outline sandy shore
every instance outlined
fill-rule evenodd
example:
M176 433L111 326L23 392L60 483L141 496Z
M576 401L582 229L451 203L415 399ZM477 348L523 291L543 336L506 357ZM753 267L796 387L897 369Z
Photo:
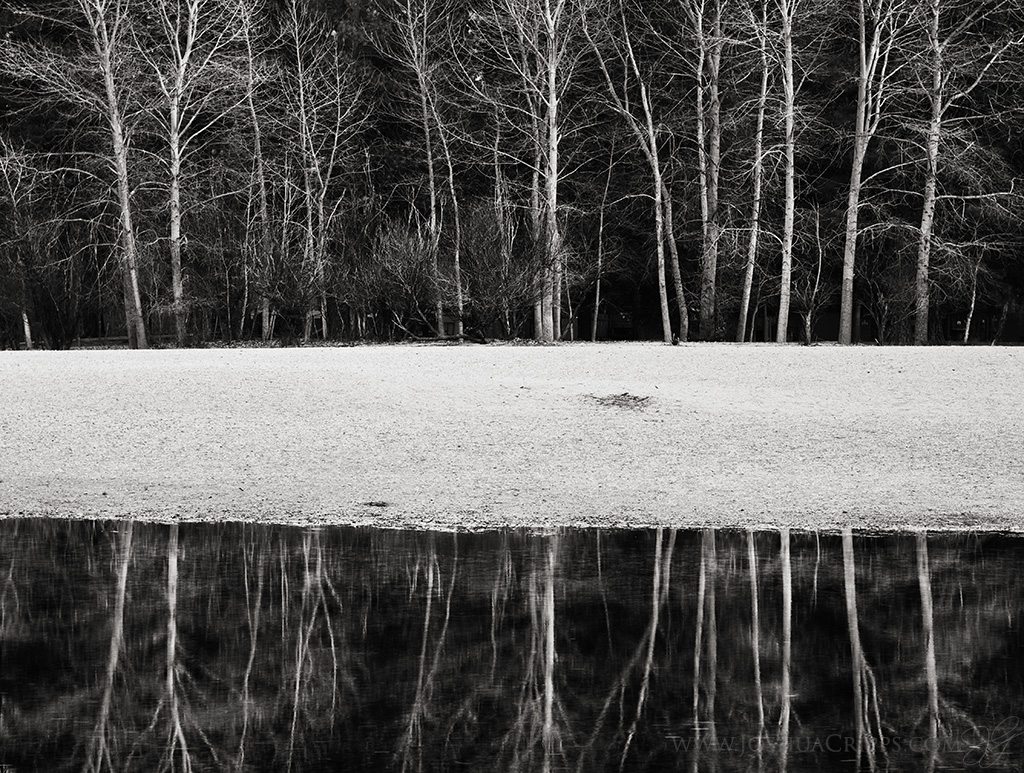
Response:
M647 526L760 526L1024 530L1024 348L915 348L611 344L522 347L496 345L129 351L0 352L0 515L201 520L220 519L469 528L514 525Z

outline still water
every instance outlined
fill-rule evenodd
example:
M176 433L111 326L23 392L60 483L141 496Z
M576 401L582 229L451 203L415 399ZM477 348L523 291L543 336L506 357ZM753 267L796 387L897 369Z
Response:
M1024 762L1024 539L998 534L888 535L676 530L444 533L244 525L0 520L0 771L599 771L1020 771Z

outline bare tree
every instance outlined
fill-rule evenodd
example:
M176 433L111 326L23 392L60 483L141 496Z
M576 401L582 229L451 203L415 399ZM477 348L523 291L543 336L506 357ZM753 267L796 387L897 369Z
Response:
M811 209L810 215L814 221L813 235L805 232L803 242L806 249L814 255L806 270L801 272L793 283L792 293L803 322L803 333L804 343L809 346L812 342L814 319L818 311L834 294L831 288L823 286L822 274L825 262L825 246L821 231L821 216L819 208L815 205Z
M927 72L930 77L925 88L930 108L930 114L925 140L925 168L915 290L915 322L914 343L920 345L928 343L928 321L930 301L930 262L936 207L939 198L938 187L940 156L949 113L970 96L1010 48L1024 43L1024 36L1016 29L993 41L988 28L994 18L1007 11L1012 11L1017 5L1001 0L992 2L966 3L955 0L928 0L927 26L928 56Z
M123 81L119 82L118 71L122 54L122 37L127 26L127 3L120 0L78 0L80 9L85 19L95 57L95 64L103 80L103 107L110 130L111 160L116 177L125 271L125 305L130 345L143 349L148 347L139 286L138 257L135 229L132 218L131 187L129 180L128 157L129 147L126 135L121 92Z
M353 64L345 60L338 36L321 14L300 6L298 0L289 0L287 7L287 36L293 48L290 97L302 162L300 191L305 220L302 226L301 276L308 289L304 339L309 339L314 311L313 297L319 309L323 336L327 338L326 277L329 239L344 201L333 189L339 181L352 150L352 141L365 119Z
M598 241L596 253L596 274L594 292L593 310L590 339L592 343L597 341L598 327L601 299L602 276L604 267L605 233L605 217L612 174L615 147L614 142L610 148L605 183L599 208L598 229Z
M788 323L790 307L792 261L795 206L795 141L796 85L794 71L793 38L793 26L799 0L779 0L779 9L781 20L782 52L782 74L785 174L785 197L782 242L782 263L780 285L780 305L777 326L776 343L786 343L788 336Z
M139 253L134 222L129 160L131 128L134 116L132 106L131 51L125 40L131 33L128 3L123 0L75 0L58 21L23 9L17 11L47 23L56 22L85 43L83 48L69 52L39 40L27 41L8 39L0 49L0 73L38 87L43 95L66 105L79 116L101 119L108 133L109 150L102 158L114 178L119 219L124 308L129 342L132 347L147 348L147 339L139 275Z
M584 31L596 56L608 90L611 108L627 123L650 168L654 212L658 283L663 339L665 343L672 343L672 333L667 296L665 242L665 188L659 150L659 138L653 112L650 76L641 72L633 45L629 22L624 7L620 9L621 26L613 30L607 19L602 19L600 27L607 33L601 45L596 41L590 24L585 25ZM603 51L604 46L612 46L611 52L623 73L621 87L617 85ZM640 102L640 115L634 114L634 102ZM634 99L633 90L638 98Z
M395 0L392 4L384 5L384 12L393 32L384 39L388 42L378 47L401 66L413 74L415 81L414 97L418 111L417 119L423 140L422 145L427 178L428 210L426 219L431 249L431 268L435 294L434 328L438 336L444 336L444 295L438 261L442 231L441 203L436 168L436 145L440 140L447 166L451 197L458 221L453 168L446 131L441 122L437 104L438 99L436 78L439 65L435 60L434 48L447 31L447 14L451 12L443 0ZM456 236L455 250L458 254L459 240ZM458 317L461 325L461 308Z
M237 5L217 0L152 0L152 11L157 27L136 40L140 53L154 72L161 98L155 121L167 143L167 167L170 265L176 338L180 347L186 342L187 305L184 296L182 252L186 239L182 229L182 187L187 175L191 152L205 141L208 133L234 105L231 100L223 101L224 92L235 86L234 78L225 77L228 69L225 59L244 22Z
M910 0L858 0L858 50L857 95L853 152L845 223L839 340L840 344L850 344L852 340L853 290L857 244L859 233L858 224L864 168L869 146L886 114L886 107L895 90L894 77L900 66L893 57L899 55L901 40L906 31L906 23L911 11Z
M273 258L273 242L269 203L267 162L265 158L263 138L266 119L262 101L257 98L258 89L269 76L262 62L256 40L263 18L260 0L239 0L238 14L239 30L245 49L245 101L253 131L253 178L256 196L256 214L258 222L258 239L257 264L260 275L260 290L261 337L265 342L271 336L269 280Z
M761 72L754 140L752 177L753 185L751 204L750 229L736 337L737 343L743 343L745 339L752 287L761 230L762 190L764 170L764 128L767 103L770 72L768 50L768 0L760 0L760 19L755 18L752 12L749 13L749 26L754 32L757 39Z
M460 64L463 86L473 97L497 108L496 112L508 125L518 128L529 149L526 164L531 169L530 212L534 240L543 255L537 270L534 307L535 337L541 341L554 341L561 335L561 289L563 278L563 263L559 192L564 171L561 162L565 117L563 98L573 81L583 48L578 42L585 11L591 0L493 0L480 11L471 13L471 25L481 51Z
M701 260L700 337L710 339L717 335L717 284L719 245L721 234L719 195L721 165L722 121L721 68L726 39L722 18L730 0L678 0L693 37L693 50L680 48L695 77L695 131L703 239Z
M7 265L9 281L17 280L19 286L17 298L26 350L33 350L33 338L29 312L30 305L26 255L31 230L30 213L36 206L43 172L24 148L14 148L4 137L0 135L0 204L6 199L6 228L0 231L0 248L11 257Z

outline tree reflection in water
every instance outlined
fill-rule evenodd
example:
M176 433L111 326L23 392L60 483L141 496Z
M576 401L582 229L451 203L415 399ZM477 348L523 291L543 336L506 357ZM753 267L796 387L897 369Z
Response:
M689 771L960 770L1018 771L1024 759L1024 729L1018 716L1024 695L1024 539L996 534L867 535L674 530L451 533L219 524L161 524L13 519L0 522L0 765L6 771L407 771Z

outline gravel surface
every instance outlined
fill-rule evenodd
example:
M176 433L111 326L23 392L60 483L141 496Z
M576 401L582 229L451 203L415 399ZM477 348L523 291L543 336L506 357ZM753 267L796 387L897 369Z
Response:
M903 348L629 344L544 346L370 346L342 348L36 352L0 352L0 511L2 515L203 520L222 519L466 528L508 525L634 527L653 525L897 529L1024 529L1024 348Z

